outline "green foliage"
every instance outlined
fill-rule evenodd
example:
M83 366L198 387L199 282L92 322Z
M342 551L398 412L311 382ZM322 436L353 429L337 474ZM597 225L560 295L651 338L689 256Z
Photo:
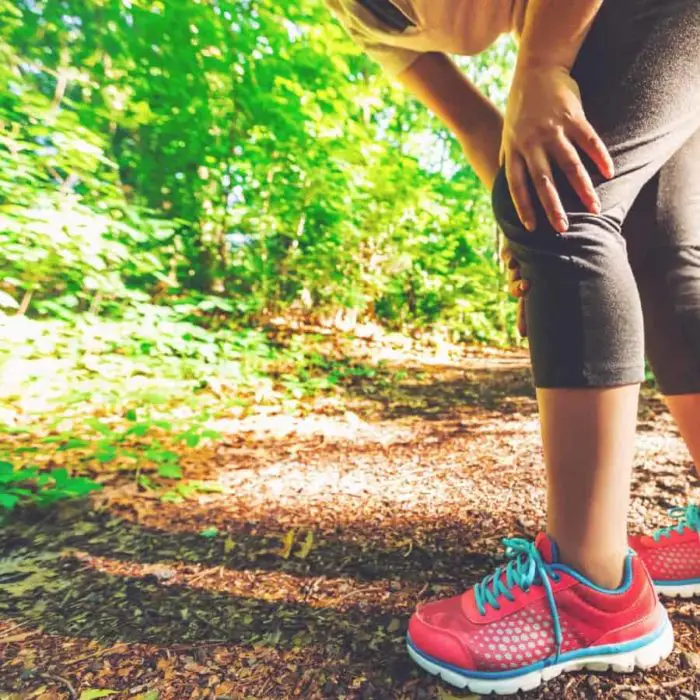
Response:
M99 698L103 698L111 696L116 694L120 691L108 689L87 689L82 691L79 697L79 700L96 700Z
M141 490L155 491L165 502L180 502L217 489L215 484L188 478L182 458L220 438L212 418L242 414L254 405L282 406L285 410L298 411L302 400L323 392L333 396L360 379L380 374L382 383L391 378L385 367L357 365L340 350L329 357L325 336L304 334L275 338L259 331L206 328L186 320L170 307L142 305L126 320L105 320L88 315L49 321L22 316L0 317L0 458L15 465L18 470L32 469L32 478L48 473L57 464L66 464L77 478L106 473L132 478ZM54 496L17 493L15 480L3 501L5 506L16 505L21 499L46 501ZM42 487L56 484L40 481Z
M447 324L459 339L508 342L513 314L499 275L488 197L446 130L379 72L330 17L321 0L279 4L264 0L214 0L206 2L148 0L84 2L80 0L0 0L0 86L0 310L70 320L89 314L129 321L153 303L152 317L192 323L193 345L205 352L200 326L250 323L278 314L330 315L344 308L393 327ZM465 69L499 102L504 98L513 51L505 42L485 56L465 63ZM143 341L143 354L179 351L168 339Z
M42 505L53 503L58 500L86 496L92 491L100 489L100 485L87 478L70 476L68 471L63 468L56 469L46 472L40 472L38 468L34 467L15 469L11 463L6 461L0 461L0 512L12 510L21 503L30 502Z
M377 372L379 383L391 381L388 372L317 352L313 336L276 339L277 320L374 322L393 329L447 328L451 341L512 342L513 312L498 265L488 194L464 161L455 139L356 48L319 0L280 4L269 0L97 0L0 0L0 457L4 462L0 506L7 510L24 501L48 502L95 488L85 475L127 471L141 489L160 490L163 500L184 500L206 491L206 483L188 480L181 456L219 437L209 424L212 412L243 411L251 404L277 404L292 412L307 396L335 392ZM513 57L513 44L502 42L487 55L463 63L465 70L498 102L503 102Z

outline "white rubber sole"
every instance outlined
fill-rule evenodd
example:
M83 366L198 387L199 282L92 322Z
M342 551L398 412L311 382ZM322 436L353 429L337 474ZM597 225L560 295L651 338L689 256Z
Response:
M674 585L659 584L655 583L654 588L659 595L670 598L691 598L695 596L700 596L700 583L694 583Z
M529 691L565 672L583 670L601 671L632 672L635 668L646 669L654 666L670 654L674 645L673 629L666 615L663 632L647 644L634 650L617 653L592 654L587 657L581 657L505 679L492 679L471 677L447 668L424 656L409 643L408 652L412 659L426 671L461 689L467 688L471 692L478 695L488 695L492 693L499 695L509 695L521 691Z

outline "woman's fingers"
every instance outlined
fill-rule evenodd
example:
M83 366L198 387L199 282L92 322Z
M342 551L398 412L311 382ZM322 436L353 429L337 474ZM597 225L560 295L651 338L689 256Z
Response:
M504 264L508 267L510 263L513 258L513 253L509 245L503 245L500 250L500 257Z
M520 155L516 153L506 153L505 165L506 177L515 208L519 218L527 230L533 231L536 224L536 219L528 185L528 170L524 161Z
M509 245L504 245L500 251L500 257L504 264L507 270L514 269L519 267L519 262L514 256L513 252Z
M524 297L529 289L529 283L525 280L517 280L508 283L508 289L510 295L516 298L520 298Z
M507 284L509 292L511 295L517 298L524 296L529 288L529 282L523 279L519 265L516 266L508 270L507 276L508 280Z
M574 142L595 164L603 176L609 179L614 176L614 164L606 146L595 130L585 117L581 116L580 118L570 124L568 128L570 135Z
M530 154L527 162L530 175L532 179L535 189L552 227L559 233L564 233L568 228L568 219L556 188L552 172L546 152L542 149L537 149Z
M514 256L512 249L507 243L501 247L500 256L507 268L507 283L509 294L518 299L517 318L516 324L519 334L523 337L527 337L527 327L524 302L524 298L529 289L529 282L523 279L520 265L518 261Z
M553 155L556 162L565 175L588 211L595 214L600 213L600 201L595 191L591 178L575 148L569 140L564 137L552 147Z
M513 252L509 245L504 245L500 251L500 256L506 266L507 287L510 295L517 298L523 296L529 288L529 283L522 279L522 275L520 265L518 261L514 256Z

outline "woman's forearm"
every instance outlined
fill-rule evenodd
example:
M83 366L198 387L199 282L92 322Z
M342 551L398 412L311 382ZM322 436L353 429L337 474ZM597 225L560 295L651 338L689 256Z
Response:
M529 0L525 20L518 57L517 68L522 69L556 66L571 69L583 42L604 0Z
M436 115L455 135L461 144L470 163L483 183L490 189L498 172L500 144L503 124L502 116L496 107L474 87L451 60L442 53L426 53L398 76L399 81Z
M492 104L488 103L492 109L484 110L483 117L480 123L473 128L456 134L467 159L484 185L490 190L493 186L499 169L499 157L501 140L503 129L503 118L501 114Z

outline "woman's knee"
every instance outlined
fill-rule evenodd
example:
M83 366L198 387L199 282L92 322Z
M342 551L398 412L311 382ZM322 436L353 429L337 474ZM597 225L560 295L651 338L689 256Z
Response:
M529 231L522 223L519 216L506 178L505 169L501 167L498 173L492 189L492 205L496 222L506 238L513 244L514 248L533 249L541 248L548 249L560 237L549 222L546 213L539 203L533 190L531 190L531 198L534 206L536 218L536 231Z
M615 213L619 207L612 207L611 211L596 215L584 211L567 200L566 209L570 224L569 230L563 234L557 233L551 226L542 207L536 205L537 223L535 231L528 231L519 219L503 168L500 168L492 192L492 203L495 219L504 236L510 243L515 256L521 264L532 268L534 274L557 277L558 271L568 277L572 274L576 277L617 276L622 269L627 277L629 266L625 241L621 232L621 218ZM537 200L533 192L533 201Z

